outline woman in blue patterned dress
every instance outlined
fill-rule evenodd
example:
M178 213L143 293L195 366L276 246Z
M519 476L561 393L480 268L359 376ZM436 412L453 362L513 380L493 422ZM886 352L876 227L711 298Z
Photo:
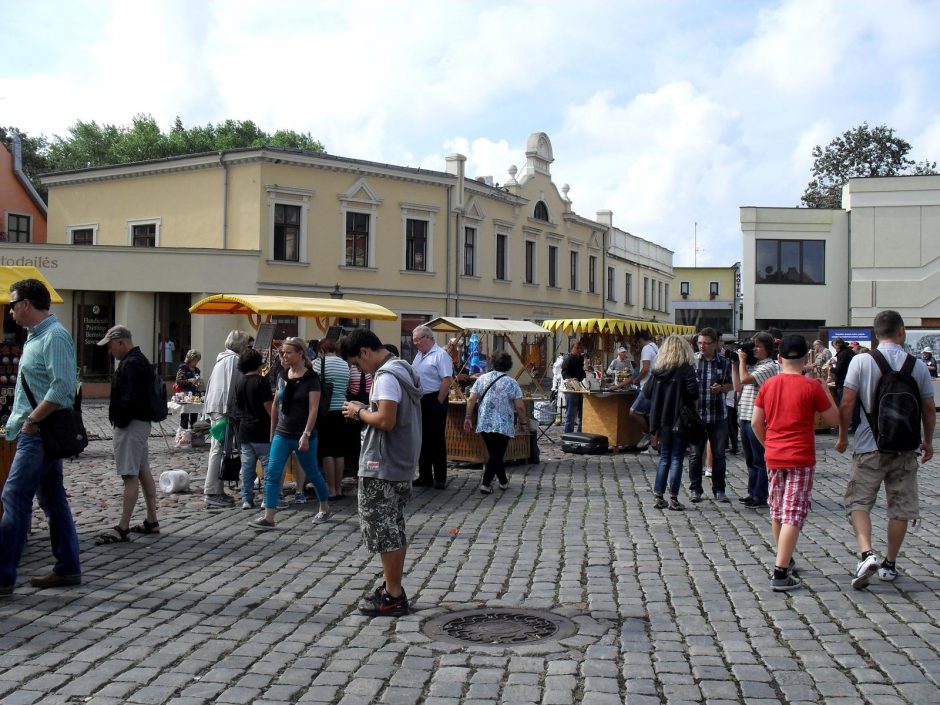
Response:
M492 358L493 370L479 377L473 384L467 406L463 430L469 432L474 430L481 435L489 456L485 466L484 474L479 490L483 494L492 494L491 484L494 476L498 479L500 490L508 489L508 478L505 471L504 458L510 440L519 432L528 433L528 421L520 387L517 381L506 373L512 368L512 359L507 352L498 352ZM477 409L475 429L472 420Z

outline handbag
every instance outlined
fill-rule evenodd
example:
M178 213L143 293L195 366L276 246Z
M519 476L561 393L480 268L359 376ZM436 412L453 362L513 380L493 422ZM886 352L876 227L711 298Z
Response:
M51 413L38 423L45 456L50 459L59 459L78 456L88 446L88 439L81 413L79 400L77 395L72 407L60 407ZM33 409L38 405L25 378L21 373L19 378L29 401Z
M224 432L222 462L220 472L220 480L224 483L229 483L230 487L237 487L239 483L241 475L241 463L240 450L235 429L232 425L227 425Z
M681 380L677 379L676 383L678 406L678 414L672 430L681 437L688 444L697 445L707 440L707 428L695 408L684 403L682 396Z
M333 392L333 382L326 382L325 373L325 356L320 358L321 362L320 379L321 392L319 402L316 422L316 426L319 427L325 422L327 416L330 412L331 401Z
M478 419L478 415L480 407L484 398L488 392L495 384L499 379L506 376L504 373L497 376L485 389L481 395L471 417L471 424L476 427Z

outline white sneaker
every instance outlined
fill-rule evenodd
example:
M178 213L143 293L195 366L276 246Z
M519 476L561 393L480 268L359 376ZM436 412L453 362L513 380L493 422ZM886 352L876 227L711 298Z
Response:
M704 477L708 478L712 477L712 468L705 465L704 470Z
M878 573L880 580L890 582L894 581L899 576L896 567L887 567L883 561L879 568Z
M852 583L852 587L857 590L865 588L869 583L871 578L878 570L880 566L880 560L873 554L858 562Z

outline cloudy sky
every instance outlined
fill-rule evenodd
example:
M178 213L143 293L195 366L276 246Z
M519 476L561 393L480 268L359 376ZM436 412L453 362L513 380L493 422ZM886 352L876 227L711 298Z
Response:
M888 124L913 145L913 158L940 160L940 0L779 0L775 2L675 0L402 1L236 0L86 1L0 0L0 16L4 17L4 48L0 71L0 123L31 133L63 134L77 119L124 125L137 113L151 113L166 130L177 115L188 126L232 118L255 120L263 129L308 131L336 155L443 170L445 153L467 154L470 173L505 182L509 165L523 166L526 139L531 132L546 131L554 146L553 179L568 184L575 211L593 219L599 209L613 209L615 225L675 250L675 265L694 264L693 223L698 223L698 265L728 265L740 259L739 205L796 206L809 178L812 148L861 123Z

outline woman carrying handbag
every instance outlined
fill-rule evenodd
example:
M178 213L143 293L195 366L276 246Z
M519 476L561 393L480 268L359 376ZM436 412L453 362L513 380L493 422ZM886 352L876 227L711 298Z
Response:
M652 446L659 449L660 457L654 485L655 508L682 511L685 507L679 502L678 497L681 486L683 464L689 440L681 432L680 418L683 406L694 408L698 398L698 384L694 366L694 353L687 339L671 334L664 342L654 363L651 380L643 392L650 401L650 432L652 436ZM668 485L671 497L669 503L663 498Z

